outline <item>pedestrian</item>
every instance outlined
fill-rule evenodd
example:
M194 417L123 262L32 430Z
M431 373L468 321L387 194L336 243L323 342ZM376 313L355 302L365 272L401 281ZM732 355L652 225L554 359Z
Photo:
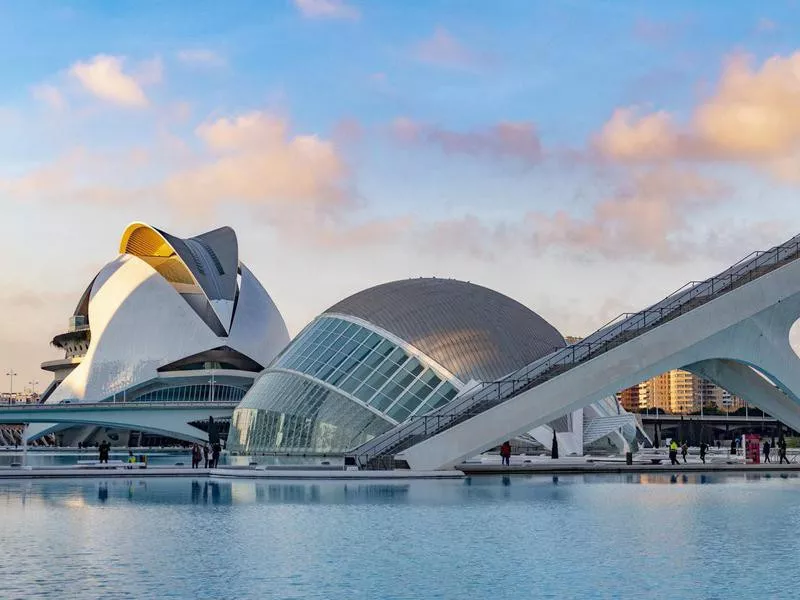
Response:
M219 442L215 442L212 447L212 463L211 468L218 468L219 460L221 452L221 446Z
M700 458L703 464L705 464L706 460L706 454L708 447L708 445L703 441L701 441L700 446Z
M669 457L672 465L678 465L677 455L678 451L678 446L677 442L673 439L670 443L669 448Z
M102 463L108 464L109 455L110 449L110 444L105 440L98 445L99 461L102 465Z
M716 441L716 446L718 450L721 449L721 442L718 438Z
M780 464L783 464L784 460L788 464L789 462L787 456L787 446L785 438L781 437L778 442Z
M683 460L684 464L687 463L688 445L685 441L681 446L681 453Z
M769 463L771 462L770 457L771 448L770 444L768 440L765 440L763 446L764 459L765 463Z
M502 466L510 466L511 446L509 441L505 441L502 445L500 449L501 462Z
M192 465L192 469L198 468L201 459L201 455L200 450L198 444L194 443L192 447L191 452Z
M204 444L202 451L203 456L204 460L204 468L209 468L209 448L207 444Z
M731 455L735 455L736 453L736 443L735 439L732 439L731 441L730 452Z

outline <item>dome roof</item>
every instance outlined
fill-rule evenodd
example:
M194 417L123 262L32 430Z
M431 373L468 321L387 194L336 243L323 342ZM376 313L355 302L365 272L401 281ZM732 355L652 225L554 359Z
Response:
M565 345L564 339L555 328L537 314L515 300L485 287L452 279L421 278L396 281L379 285L357 293L330 307L325 313L350 315L367 321L399 337L436 361L464 382L471 380L491 381L499 378Z

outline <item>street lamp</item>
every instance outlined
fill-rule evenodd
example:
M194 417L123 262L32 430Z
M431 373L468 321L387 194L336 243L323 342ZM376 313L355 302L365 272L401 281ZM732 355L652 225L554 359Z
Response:
M28 382L29 385L31 389L32 395L35 396L36 394L36 387L39 383L39 381L37 380L33 380Z
M13 394L13 378L19 374L15 372L14 371L12 367L6 374L10 379L9 397L8 402L10 404L12 400Z

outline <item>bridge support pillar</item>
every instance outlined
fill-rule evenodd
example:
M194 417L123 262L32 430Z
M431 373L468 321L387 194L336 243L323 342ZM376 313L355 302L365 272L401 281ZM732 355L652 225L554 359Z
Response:
M795 429L800 425L800 406L783 391L768 381L747 365L730 359L711 359L697 362L686 366L686 370L711 381L727 390L731 393L742 398L748 402L756 405L772 416ZM726 433L728 428L726 423Z

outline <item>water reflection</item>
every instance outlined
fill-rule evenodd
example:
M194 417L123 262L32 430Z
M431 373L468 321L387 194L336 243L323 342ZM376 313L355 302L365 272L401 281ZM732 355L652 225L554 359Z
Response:
M345 505L349 504L392 505L415 504L453 505L475 502L517 501L534 502L570 502L578 484L605 485L714 485L734 483L756 484L798 481L798 475L793 473L663 473L655 474L564 475L513 475L468 477L462 480L413 480L402 482L323 481L278 481L195 479L181 478L46 480L20 480L0 481L0 502L9 503L29 501L75 508L97 505L101 506L124 502L143 504L229 506L243 504Z

